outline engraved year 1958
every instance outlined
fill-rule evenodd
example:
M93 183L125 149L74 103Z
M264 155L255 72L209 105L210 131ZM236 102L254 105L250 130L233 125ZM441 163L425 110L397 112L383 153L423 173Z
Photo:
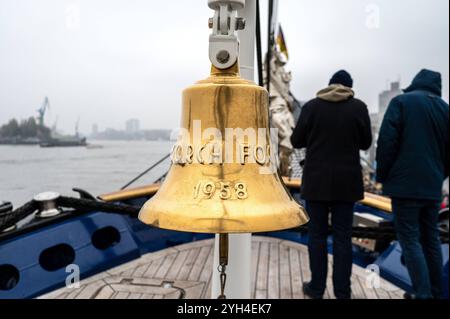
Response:
M216 195L222 200L244 200L248 198L248 188L246 183L240 182L220 182L216 183L211 181L201 181L194 187L194 199L213 199Z

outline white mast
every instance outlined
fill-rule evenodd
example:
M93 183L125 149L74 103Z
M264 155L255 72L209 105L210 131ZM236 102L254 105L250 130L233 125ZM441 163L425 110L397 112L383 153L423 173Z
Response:
M225 293L229 299L251 299L251 268L252 262L251 258L252 238L251 234L229 235L229 263L227 269L228 276ZM250 80L254 80L255 49L256 27L256 0L246 0L244 9L238 11L238 16L246 18L245 29L238 32L238 37L240 41L240 47L239 58L241 77ZM220 275L218 271L219 261L219 236L216 237L215 252L213 270L212 293L212 298L217 298L220 294ZM236 3L236 1L221 0L222 3L230 2L231 3Z

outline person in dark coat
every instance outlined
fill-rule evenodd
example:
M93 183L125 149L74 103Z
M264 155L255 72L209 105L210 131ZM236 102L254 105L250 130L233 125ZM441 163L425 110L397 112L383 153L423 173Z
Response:
M311 219L309 226L309 249L312 280L303 287L305 294L314 299L322 299L326 288L328 265L327 242L330 212L332 224L334 264L333 269L333 279L335 294L338 299L351 299L352 247L352 231L355 202L364 198L364 191L362 171L360 160L360 150L368 150L372 143L372 134L370 118L367 105L354 97L353 80L347 71L339 71L332 78L327 88L319 92L317 98L307 103L304 107L297 126L292 136L291 141L294 147L298 149L306 148L306 156L302 186L302 197L306 202L306 207Z
M404 94L392 100L389 106L382 125L378 142L377 157L377 180L384 185L384 193L393 199L393 209L397 235L403 250L404 258L412 280L417 299L439 298L443 297L442 277L443 273L441 248L438 225L439 210L442 199L443 182L449 176L449 105L441 99L442 81L439 73L423 69L415 78L411 86L406 89Z

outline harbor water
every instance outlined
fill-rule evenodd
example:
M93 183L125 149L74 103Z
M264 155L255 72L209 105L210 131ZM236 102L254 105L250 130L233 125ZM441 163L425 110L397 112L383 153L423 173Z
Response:
M69 148L52 148L44 149L37 146L0 146L0 201L10 201L17 207L32 199L36 194L47 191L55 191L64 195L77 196L71 189L76 188L81 188L96 196L102 194L119 190L124 185L170 152L173 142L122 141L117 142L107 141L91 141L91 147ZM138 186L151 183L161 177L168 170L170 163L166 161L133 186Z
M55 191L65 195L77 196L71 189L76 188L81 188L96 196L102 194L116 191L165 156L170 153L174 142L120 141L90 141L91 147L67 148L41 148L37 146L6 146L0 145L0 201L10 201L17 207L25 203L41 192ZM166 161L132 186L139 186L151 184L168 171L170 163ZM445 192L448 193L448 179L444 185Z

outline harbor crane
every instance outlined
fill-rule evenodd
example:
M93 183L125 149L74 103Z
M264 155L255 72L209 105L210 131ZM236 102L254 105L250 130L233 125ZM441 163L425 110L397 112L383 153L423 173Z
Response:
M44 126L44 121L46 112L50 109L50 105L49 98L47 97L45 97L45 99L41 107L37 111L39 115L38 116L38 123L40 126Z

